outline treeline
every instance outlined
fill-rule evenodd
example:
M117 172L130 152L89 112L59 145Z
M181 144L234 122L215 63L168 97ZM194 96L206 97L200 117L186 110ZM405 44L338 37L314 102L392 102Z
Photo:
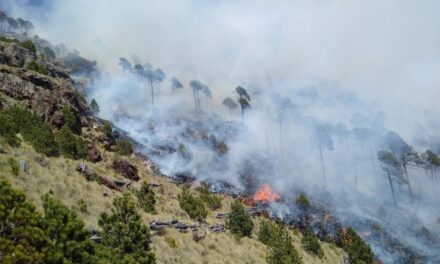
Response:
M39 116L27 109L14 105L4 111L0 111L0 134L10 146L16 147L20 145L21 141L17 134L21 135L24 141L30 143L37 152L50 156L56 156L60 154L73 159L84 159L87 155L87 145L80 135L81 131L77 127L77 119L73 112L67 107L63 107L62 110L64 116L65 122L63 126L58 132L54 133L48 124Z
M84 223L77 217L76 213L72 211L48 193L42 197L43 205L43 214L36 211L35 206L26 200L25 194L21 191L13 189L10 184L4 181L0 181L0 263L40 263L51 264L74 263L112 263L116 264L155 263L155 257L150 248L150 233L148 227L143 224L135 203L128 194L114 199L111 212L101 214L99 221L99 226L102 230L101 234L92 239L92 232L84 228Z
M27 34L28 32L34 28L34 26L32 22L19 18L14 19L13 17L9 17L6 13L0 10L0 32L19 33L23 34Z
M156 91L160 93L159 87L161 83L167 79L165 72L160 68L155 68L149 63L143 63L145 64L138 63L134 64L124 57L121 57L118 64L122 69L124 73L134 74L140 81L145 81L151 92L151 101L153 107L154 105ZM238 97L236 101L229 97L225 98L223 101L223 105L231 111L235 109L240 105L242 118L244 118L245 110L251 109L250 103L251 99L249 94L246 89L238 85L235 90ZM195 108L200 109L202 105L200 98L200 93L204 94L206 104L209 103L213 96L212 92L208 85L205 84L200 81L195 79L195 80L190 81L189 86L192 90ZM184 87L180 80L173 76L170 78L172 95L174 94Z

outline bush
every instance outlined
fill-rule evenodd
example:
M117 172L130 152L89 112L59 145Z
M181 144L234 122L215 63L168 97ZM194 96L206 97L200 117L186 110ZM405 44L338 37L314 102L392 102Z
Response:
M56 57L55 52L49 47L45 47L44 49L43 47L42 53L45 57L53 59L57 58Z
M94 99L92 99L90 105L93 112L95 114L99 113L100 109L98 104L96 100Z
M48 71L44 65L37 63L39 62L33 61L27 66L28 71L29 70L31 70L39 73L44 75L48 75Z
M199 198L195 197L190 193L188 188L185 187L182 192L178 197L180 207L193 219L195 219L201 222L206 218L207 214L203 201Z
M268 264L302 264L301 258L292 243L292 239L289 235L287 230L284 226L280 225L276 225L274 232L273 239L270 240L269 247L269 251L266 260Z
M16 135L18 132L15 126L14 121L11 116L6 113L0 112L0 125L1 123L0 130L0 135L5 139L6 143L10 145L10 146L17 147L20 145L20 140Z
M64 120L64 126L67 126L71 131L76 133L77 134L81 133L80 132L77 128L77 119L74 113L66 106L64 106L61 110L62 114L63 112Z
M83 199L79 199L77 202L77 204L79 208L80 212L84 213L88 213L88 206L85 200Z
M324 256L320 243L317 237L311 229L308 228L304 231L303 236L301 242L305 250L310 253L321 258Z
M253 228L253 223L248 213L246 213L242 204L240 201L237 200L232 203L231 207L231 211L228 216L226 220L226 225L227 229L239 239L245 236L251 236Z
M57 132L56 139L60 150L63 155L69 158L76 159L82 159L86 158L87 154L87 148L86 144L83 139L79 136L75 135L68 126L64 125L58 133Z
M24 140L31 144L37 152L42 153L48 156L54 156L58 154L58 146L55 140L55 138L50 128L40 117L28 110L16 106L12 106L0 115L0 121L5 121L5 126L0 127L0 133L10 142L15 143L19 142L15 135L15 134L19 133L23 136Z
M43 215L37 212L32 204L27 202L23 192L12 189L9 183L0 180L0 221L1 225L0 234L0 249L2 256L0 263L44 263L48 264L71 263L86 263L90 264L107 263L123 263L119 259L115 258L116 252L111 248L96 244L89 239L90 234L84 227L84 223L71 211L64 205L47 193L42 197L44 213Z
M116 253L112 258L120 259L122 263L143 263L141 264L155 263L155 257L150 248L150 231L148 227L143 224L140 216L136 209L135 204L128 193L124 193L122 197L115 198L113 201L113 207L111 215L105 212L100 215L99 224L103 231L103 239L102 244L110 248L114 248Z
M222 207L221 200L220 198L214 195L209 191L208 187L209 186L205 184L201 184L197 189L200 193L200 197L208 208L212 210L216 210L221 208Z
M353 228L350 227L345 230L343 230L341 236L341 240L342 246L349 256L350 263L361 264L374 264L374 255L369 245L365 243L362 239L356 232Z
M310 206L310 203L308 198L305 194L301 194L297 197L296 202L296 204L301 207L306 208Z
M133 152L133 147L131 143L127 140L123 139L119 140L117 140L116 145L116 152L121 155L127 156L132 154Z
M267 245L269 245L271 240L272 240L275 233L274 230L276 226L272 223L270 221L264 220L263 220L260 225L258 233L258 240Z
M7 38L3 36L0 36L0 40L1 42L14 43L19 43L19 40L18 40L14 38Z
M104 132L107 137L111 137L112 135L113 130L112 127L111 123L108 121L104 121Z
M14 176L18 176L19 174L19 169L20 171L19 164L16 159L15 159L11 157L11 158L8 159L8 164L9 164L11 168L11 172Z
M154 192L146 182L144 182L141 187L141 188L136 194L137 197L140 205L144 210L146 212L155 212L155 207L156 201L155 194Z
M20 43L19 45L24 48L34 53L36 53L37 49L35 44L30 40L26 40L26 41Z

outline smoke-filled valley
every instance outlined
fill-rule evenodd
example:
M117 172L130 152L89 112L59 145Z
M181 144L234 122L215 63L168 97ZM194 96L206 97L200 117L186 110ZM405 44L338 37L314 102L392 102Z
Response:
M440 263L440 151L438 93L440 82L440 22L434 11L440 7L436 1L422 1L417 4L410 1L309 1L254 1L221 2L183 1L79 1L7 1L0 8L34 20L36 33L54 43L62 43L76 49L83 56L97 61L97 70L83 88L88 100L94 99L100 107L97 116L111 121L116 128L136 143L135 151L149 157L161 173L178 181L193 184L208 183L212 192L228 194L264 208L272 218L278 219L292 226L311 227L321 240L338 240L341 226L351 226L366 240L381 263ZM311 207L305 210L296 200L302 193L310 198ZM79 72L74 79L78 82L84 81L86 73Z

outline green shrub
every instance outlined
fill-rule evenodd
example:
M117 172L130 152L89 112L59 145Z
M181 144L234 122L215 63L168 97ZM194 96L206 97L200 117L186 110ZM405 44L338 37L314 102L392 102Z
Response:
M343 230L341 236L341 240L342 246L347 253L348 254L350 263L361 264L374 264L374 255L369 245L365 243L362 239L356 232L353 228L350 227L345 230Z
M57 58L56 57L55 52L49 47L45 47L44 49L43 47L42 53L45 57L53 59Z
M298 206L306 208L310 206L310 203L308 198L305 194L301 194L297 197L296 202L296 203Z
M320 243L317 237L311 229L308 228L304 231L303 236L301 242L305 250L310 253L321 258L324 256Z
M71 131L77 133L78 135L80 131L78 131L77 126L77 119L74 113L66 106L64 106L61 110L62 114L63 112L64 120L64 126L67 126Z
M77 202L77 204L79 208L82 213L88 213L88 206L85 200L81 198L81 200L80 198Z
M95 114L99 113L100 109L98 104L96 100L94 99L92 99L90 105L93 112Z
M241 202L236 199L231 205L231 211L226 219L226 225L227 229L239 239L245 236L251 236L253 228L253 223L251 218L247 212L245 211L243 206Z
M258 240L267 245L269 245L275 233L274 230L277 227L272 222L265 220L263 220L260 225L258 233Z
M143 208L145 212L155 212L155 207L156 201L155 194L154 192L146 182L145 181L142 185L140 190L136 192L136 195L140 204L141 208Z
M20 43L19 45L24 48L34 53L36 53L37 49L35 44L30 40L26 40L26 41Z
M222 207L221 200L220 198L212 194L209 190L208 185L204 184L201 184L197 189L200 193L200 197L208 208L212 210L216 210L221 208Z
M120 259L122 263L140 263L144 264L155 263L155 257L150 248L150 231L148 227L144 225L141 217L137 211L135 204L128 193L124 193L122 197L115 198L113 201L113 208L111 214L105 212L100 216L99 225L103 230L102 234L103 238L102 244L107 247L115 249L116 254L112 257L116 259Z
M122 139L118 140L117 139L116 146L116 152L121 155L127 156L132 154L133 152L133 147L131 143L128 140Z
M294 246L293 247L292 239L290 236L286 227L282 225L274 225L272 230L273 234L271 239L269 240L268 249L269 249L266 258L267 263L272 264L302 264L302 260Z
M9 137L12 142L20 142L16 139L15 134L20 133L25 141L29 142L37 152L42 153L48 156L54 156L58 154L58 147L51 129L40 117L28 110L16 106L12 106L1 115L0 119L6 120L6 124L0 129L0 133L7 138Z
M193 219L195 219L201 222L206 218L207 214L203 201L199 198L195 197L190 193L188 188L186 186L178 197L180 207Z
M68 126L64 125L56 135L56 140L58 144L61 153L68 158L77 159L82 159L86 158L87 154L87 148L86 144L83 139L79 136L75 135L72 131Z
M43 214L38 213L33 205L27 202L25 194L22 192L11 188L10 184L4 181L0 181L0 249L2 257L0 263L43 263L48 264L71 263L83 263L94 264L107 263L122 264L122 258L115 258L116 252L114 249L95 243L89 239L91 234L84 228L84 223L71 211L64 205L49 194L43 195Z
M44 65L37 63L39 62L33 61L27 66L28 71L29 70L31 70L37 72L41 74L48 75L48 71Z
M8 159L8 164L9 164L11 168L11 172L14 176L18 176L19 174L19 170L20 170L18 161L14 158L13 159L12 157Z
M107 137L111 137L112 136L112 132L113 132L112 126L110 122L106 120L105 122L104 120L104 132Z
M19 40L14 38L9 38L2 36L0 36L0 40L1 42L14 43L19 43Z
M26 195L21 191L12 189L10 184L4 181L0 181L0 221L2 228L0 228L0 249L2 257L0 263L45 263L45 259L47 255L47 251L52 247L52 243L46 235L45 224L41 215L36 211L34 206L26 201Z
M16 135L18 132L16 128L14 123L15 123L11 116L6 113L2 112L0 112L0 125L1 123L0 130L0 136L1 136L5 139L6 143L10 145L11 146L16 147L20 146L20 140Z

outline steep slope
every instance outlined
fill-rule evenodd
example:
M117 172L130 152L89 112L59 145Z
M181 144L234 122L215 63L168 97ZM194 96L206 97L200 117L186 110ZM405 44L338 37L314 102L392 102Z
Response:
M221 198L222 208L216 211L209 211L206 222L200 225L190 218L179 206L178 196L182 191L182 185L174 182L169 178L157 174L155 169L145 156L133 154L122 158L137 168L140 181L127 179L114 169L114 160L121 159L120 155L115 152L117 139L123 136L113 132L108 133L105 122L92 116L90 107L77 90L82 86L68 76L74 70L83 69L76 62L88 62L80 57L65 63L69 57L58 60L45 58L41 53L41 45L30 49L15 41L1 41L0 46L0 106L2 111L16 104L31 110L43 119L57 136L69 121L70 115L63 110L67 108L74 117L70 126L86 144L87 154L76 160L68 158L66 153L49 157L36 152L26 138L19 146L9 146L4 138L0 136L0 180L9 180L15 188L24 190L29 200L36 204L38 209L42 211L41 195L51 192L68 207L77 212L88 228L97 227L100 213L111 210L113 198L120 197L123 192L128 193L135 197L133 190L139 190L142 181L150 183L156 195L156 213L142 213L143 223L148 224L154 220L167 220L174 219L184 223L197 225L197 231L181 232L170 227L153 233L152 244L158 263L266 263L267 246L257 240L256 227L252 237L238 240L227 231L210 232L209 228L216 224L224 224L224 220L213 217L218 213L228 212L233 198L225 195L216 195ZM344 260L342 250L331 244L323 243L324 258L310 256L301 246L301 233L297 231L290 231L295 246L305 263L340 263ZM16 160L20 168L16 177L11 172L10 159ZM82 167L106 180L87 179ZM256 216L252 218L257 227L265 216ZM191 188L192 194L197 192Z

